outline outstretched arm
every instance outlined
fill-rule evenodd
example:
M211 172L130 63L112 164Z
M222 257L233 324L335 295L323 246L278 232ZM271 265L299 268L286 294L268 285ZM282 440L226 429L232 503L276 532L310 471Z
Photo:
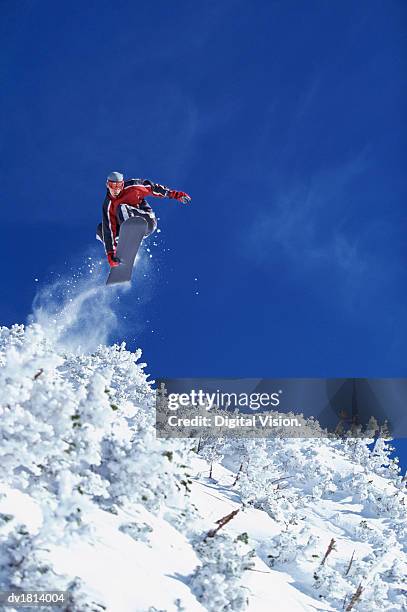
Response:
M176 199L186 204L191 203L191 198L187 193L179 191L173 190L167 187L157 183L155 183L147 179L133 179L127 184L142 185L150 189L150 195L157 197L167 197L171 199Z
M169 197L169 194L171 190L167 187L157 183L153 183L153 182L147 179L146 179L142 181L143 185L150 188L151 190L151 195L155 196L156 197Z

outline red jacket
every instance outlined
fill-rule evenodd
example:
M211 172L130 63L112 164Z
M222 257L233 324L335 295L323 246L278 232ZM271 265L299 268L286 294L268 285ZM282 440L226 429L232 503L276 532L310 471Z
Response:
M135 179L130 179L125 181L123 190L118 197L112 197L108 190L103 205L103 214L102 225L103 239L105 246L106 252L114 251L116 246L116 240L120 223L117 213L118 207L123 204L137 208L142 213L154 219L154 212L144 199L147 196L166 197L170 194L171 190L161 185L153 183L149 180Z

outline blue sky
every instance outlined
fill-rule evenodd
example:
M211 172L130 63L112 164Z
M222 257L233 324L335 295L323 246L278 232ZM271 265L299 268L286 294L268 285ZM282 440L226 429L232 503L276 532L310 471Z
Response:
M326 2L322 0L171 2L41 2L17 0L2 7L1 102L3 240L3 296L0 323L25 322L37 289L55 275L67 275L85 260L91 246L96 256L102 254L93 243L108 171L121 170L128 176L148 178L190 193L194 201L189 208L168 200L150 200L161 221L149 283L141 279L121 301L119 315L126 325L112 334L112 340L126 339L131 347L141 346L153 376L405 376L406 332L405 308L406 143L407 5L402 1Z

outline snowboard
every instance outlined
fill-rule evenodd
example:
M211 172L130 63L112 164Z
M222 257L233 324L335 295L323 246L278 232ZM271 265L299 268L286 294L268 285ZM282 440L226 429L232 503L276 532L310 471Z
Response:
M127 282L131 280L134 262L138 252L141 242L147 231L147 224L146 220L139 216L135 216L124 221L120 227L119 239L116 254L120 261L119 265L111 268L106 284L107 285L117 284Z

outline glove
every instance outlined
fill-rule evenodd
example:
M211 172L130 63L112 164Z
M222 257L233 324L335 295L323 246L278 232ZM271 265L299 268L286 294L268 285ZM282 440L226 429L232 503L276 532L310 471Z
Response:
M168 197L172 199L176 199L181 202L185 204L189 204L191 201L191 197L186 193L181 191L171 190L168 195Z
M120 260L119 258L115 256L114 251L111 251L107 253L108 264L109 262L110 267L116 267L120 264Z

